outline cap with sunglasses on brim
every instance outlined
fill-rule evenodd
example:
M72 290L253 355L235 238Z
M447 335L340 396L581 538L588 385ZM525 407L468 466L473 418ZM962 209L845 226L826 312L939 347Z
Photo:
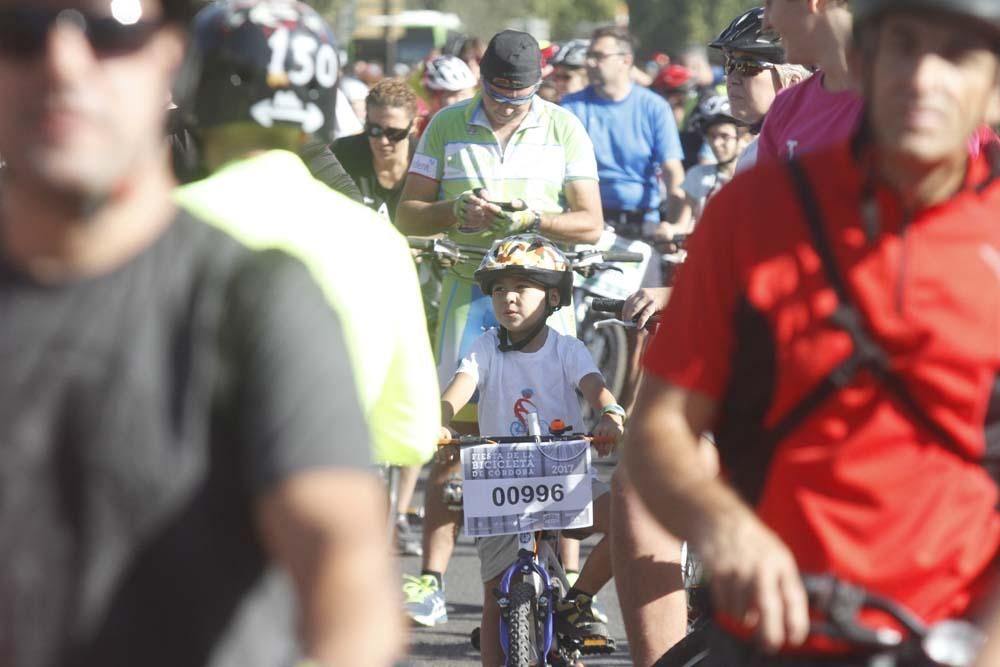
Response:
M491 40L480 62L481 77L490 85L511 90L518 90L532 87L541 80L541 50L537 41L528 33L511 30L505 30L495 35Z

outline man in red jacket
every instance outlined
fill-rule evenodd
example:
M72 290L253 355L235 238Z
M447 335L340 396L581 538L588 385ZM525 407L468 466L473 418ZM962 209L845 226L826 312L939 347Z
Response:
M971 156L967 139L1000 110L1000 4L990 0L856 0L851 66L863 89L866 119L848 141L739 176L711 202L689 246L689 257L644 364L649 372L631 423L626 459L630 475L657 520L697 550L710 577L717 623L707 666L771 664L768 653L782 652L781 665L807 664L830 649L809 635L809 612L800 572L828 572L903 604L926 622L969 616L989 589L1000 542L997 486L985 467L1000 415L1000 251L1000 156L993 146ZM728 482L709 478L695 457L698 436L714 431ZM822 664L867 665L868 656L861 652Z

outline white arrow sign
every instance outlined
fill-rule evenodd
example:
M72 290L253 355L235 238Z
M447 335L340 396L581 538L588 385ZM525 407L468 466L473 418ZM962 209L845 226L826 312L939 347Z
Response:
M321 109L314 103L303 104L292 92L281 91L275 94L274 100L267 99L259 101L251 107L250 112L254 120L265 127L272 127L275 121L293 122L299 124L305 132L312 133L322 128L325 121L325 117Z

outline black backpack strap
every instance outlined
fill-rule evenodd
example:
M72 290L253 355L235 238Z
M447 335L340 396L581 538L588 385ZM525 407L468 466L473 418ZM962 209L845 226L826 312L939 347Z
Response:
M912 394L903 379L892 370L888 355L872 334L862 312L858 309L850 291L837 265L824 225L824 218L806 172L799 161L793 158L786 163L790 175L803 209L813 245L820 259L826 276L838 299L838 305L830 319L832 324L847 333L852 341L853 352L816 385L765 434L768 444L772 447L789 435L831 396L851 382L860 370L865 369L872 373L878 383L893 396L911 419L944 445L966 460L972 458L942 426L929 416Z

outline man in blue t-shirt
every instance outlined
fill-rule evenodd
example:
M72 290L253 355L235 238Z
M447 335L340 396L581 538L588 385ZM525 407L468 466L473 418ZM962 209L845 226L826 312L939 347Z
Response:
M683 197L680 187L684 177L682 164L683 154L674 118L669 106L660 96L631 82L630 73L634 60L632 37L622 28L606 27L594 31L586 63L591 84L581 91L564 97L561 104L582 121L592 140L598 163L602 204L606 220L614 226L621 236L640 237L643 222L658 223L661 195L658 177L661 173L669 195Z
M631 81L629 72L633 65L633 43L628 33L620 28L600 28L593 34L586 62L591 85L581 91L564 97L561 104L582 121L593 143L597 159L604 216L619 235L633 238L642 236L642 227L658 225L661 194L657 176L661 173L669 196L683 198L683 154L673 114L666 100ZM632 655L637 664L650 664L670 645L685 635L687 613L679 567L681 545L652 523L622 470L618 469L612 483L611 509L617 538L611 541L613 574ZM658 577L678 594L661 595L651 601L647 594L650 579ZM631 362L633 382L637 373L641 341L630 333ZM662 286L658 262L653 261L642 286ZM677 573L673 581L664 578L663 571Z

